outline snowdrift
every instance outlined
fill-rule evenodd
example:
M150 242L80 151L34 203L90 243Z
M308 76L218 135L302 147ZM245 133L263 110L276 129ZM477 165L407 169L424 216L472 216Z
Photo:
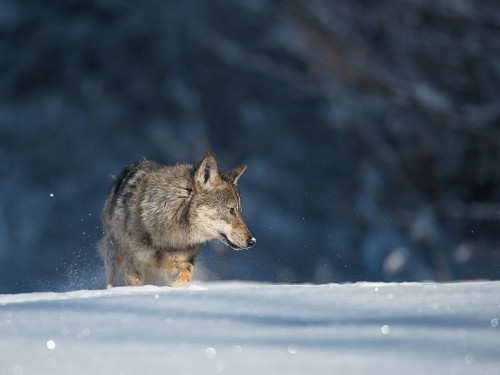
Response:
M75 291L66 293L43 293L0 295L0 374L26 375L33 374L287 374L500 374L500 281L446 284L422 283L389 284L375 283L312 285L285 285L238 283L209 283L178 289L163 287L121 287L110 290Z

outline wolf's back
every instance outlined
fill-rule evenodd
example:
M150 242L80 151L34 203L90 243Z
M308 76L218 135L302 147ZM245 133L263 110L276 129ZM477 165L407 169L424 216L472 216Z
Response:
M125 220L130 213L129 211L136 209L141 199L141 193L143 193L147 178L150 173L161 168L161 165L150 161L137 161L129 164L123 169L111 186L108 191L103 212L104 226L110 225L110 220L117 219L122 215L121 219Z

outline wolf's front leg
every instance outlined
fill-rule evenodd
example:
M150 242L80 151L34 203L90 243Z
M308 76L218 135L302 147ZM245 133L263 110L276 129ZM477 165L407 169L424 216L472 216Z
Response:
M191 282L194 271L194 266L193 262L187 260L185 261L176 261L169 264L167 269L169 274L173 275L177 274L173 283L172 282L172 287L177 287L188 286Z

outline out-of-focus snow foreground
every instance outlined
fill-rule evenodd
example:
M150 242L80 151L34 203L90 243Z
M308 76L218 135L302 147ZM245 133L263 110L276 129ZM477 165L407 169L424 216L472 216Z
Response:
M500 281L446 284L422 283L387 284L371 283L313 285L286 285L243 283L220 283L200 284L180 289L148 286L140 287L120 287L110 290L85 290L62 293L41 293L0 295L0 374L197 374L218 373L241 374L357 374L372 373L397 374L500 374Z

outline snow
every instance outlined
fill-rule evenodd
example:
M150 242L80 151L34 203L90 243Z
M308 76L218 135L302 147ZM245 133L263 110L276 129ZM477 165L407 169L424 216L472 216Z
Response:
M272 374L500 374L500 282L479 282L444 284L432 283L411 283L395 284L373 283L310 285L285 285L232 282L221 282L195 285L178 289L151 286L137 287L120 287L109 290L82 290L63 293L41 293L0 295L0 374L28 375L33 374Z

